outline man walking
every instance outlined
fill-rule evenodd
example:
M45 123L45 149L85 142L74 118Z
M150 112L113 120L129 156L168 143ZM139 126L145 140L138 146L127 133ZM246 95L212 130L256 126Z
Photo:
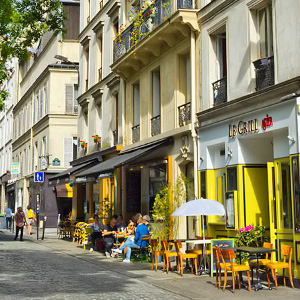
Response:
M18 207L15 215L16 229L16 234L14 240L16 240L18 236L19 231L21 231L20 234L20 241L23 241L23 230L25 223L27 226L26 218L22 207Z
M6 229L7 229L11 230L12 214L12 210L10 208L6 208L5 210L6 224Z

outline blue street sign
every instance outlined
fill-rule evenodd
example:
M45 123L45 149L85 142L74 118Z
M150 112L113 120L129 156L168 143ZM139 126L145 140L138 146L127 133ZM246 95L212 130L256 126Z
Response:
M34 182L39 182L43 183L44 181L44 172L35 172L34 175Z

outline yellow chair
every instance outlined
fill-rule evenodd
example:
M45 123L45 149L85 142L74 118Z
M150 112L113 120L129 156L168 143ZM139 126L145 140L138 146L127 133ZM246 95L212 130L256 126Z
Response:
M271 262L266 265L267 271L268 285L270 288L270 285L269 268L272 272L272 275L275 282L276 289L276 291L278 287L277 284L277 279L276 270L279 269L283 269L283 272L284 286L286 286L285 273L285 269L288 268L289 272L289 277L291 285L294 288L292 277L291 269L292 253L292 247L287 245L281 245L281 253L283 256L283 262ZM287 260L288 257L288 262Z
M157 264L158 256L163 256L163 251L161 251L157 250L158 244L158 243L157 239L151 239L150 242L151 249L152 255L152 265L151 270L153 270L154 266L154 262L155 264L155 271L157 271Z
M267 252L265 258L259 259L257 264L257 259L251 259L249 263L251 271L252 282L253 284L253 269L257 267L265 267L268 263L272 262L273 260L272 252L269 252L268 254ZM264 242L263 245L264 249L265 248L273 249L273 245L272 243ZM270 254L270 258L269 256ZM258 263L258 266L257 265Z
M87 244L83 243L84 241L88 241L89 236L93 233L93 228L91 227L85 227L83 230L83 235L82 242L83 246L84 250L86 250L86 245Z
M241 265L234 263L235 256L234 249L225 249L227 250L222 250L222 258L224 263L223 267L225 272L224 275L224 282L223 291L225 291L227 282L227 271L231 271L232 272L233 290L233 294L235 291L235 277L238 273L239 275L239 290L241 287L241 281L242 273L240 272L247 271L248 283L249 291L251 291L250 274L250 266L248 265ZM229 265L224 261L228 259L230 263Z
M169 270L170 264L170 258L172 257L176 257L177 269L178 273L179 272L179 268L178 270L179 265L178 260L178 256L177 252L171 252L169 249L169 245L167 241L165 240L164 240L160 243L162 243L164 259L163 272L164 272L166 268L167 275Z
M193 253L182 253L181 251L182 245L181 241L177 241L179 240L175 241L175 245L177 254L178 254L179 268L181 276L183 276L183 259L190 259L191 271L192 274L193 272L193 265L192 260L194 263L195 270L196 274L197 277L198 273L197 266L197 261L198 255Z

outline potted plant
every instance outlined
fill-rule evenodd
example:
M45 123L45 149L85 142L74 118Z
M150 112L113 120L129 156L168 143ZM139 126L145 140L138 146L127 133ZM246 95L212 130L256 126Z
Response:
M101 137L97 135L94 135L92 136L94 140L94 143L101 143Z
M239 247L241 246L258 247L262 247L263 243L267 241L268 241L268 239L266 235L265 228L264 226L249 224L249 225L238 229L238 232L236 236L236 240L235 245ZM247 253L241 253L242 262L247 264L249 260L249 254Z
M84 141L79 141L80 144L82 148L87 148L87 143Z

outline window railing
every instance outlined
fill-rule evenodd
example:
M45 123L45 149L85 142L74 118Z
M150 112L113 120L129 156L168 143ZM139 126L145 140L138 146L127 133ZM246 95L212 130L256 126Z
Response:
M151 121L151 135L153 136L161 133L161 119L160 115L157 116L152 118Z
M117 145L118 143L118 130L114 130L113 133L113 139L114 145Z
M274 85L274 56L270 57L262 58L253 62L255 68L256 78L256 91L258 91L266 88L270 86Z
M134 143L140 141L140 125L135 125L137 126L132 127L132 142Z
M136 20L131 23L124 31L120 33L114 41L113 58L114 62L129 51L132 47L145 37L153 30L166 20L172 15L179 9L193 9L194 7L193 0L179 0L175 1L171 0L156 0L142 12L142 14L137 13Z
M191 103L189 102L185 104L178 107L179 125L179 126L183 126L184 124L189 122L191 119Z
M223 77L223 78L213 83L212 84L213 88L213 92L214 106L227 102L227 77Z

